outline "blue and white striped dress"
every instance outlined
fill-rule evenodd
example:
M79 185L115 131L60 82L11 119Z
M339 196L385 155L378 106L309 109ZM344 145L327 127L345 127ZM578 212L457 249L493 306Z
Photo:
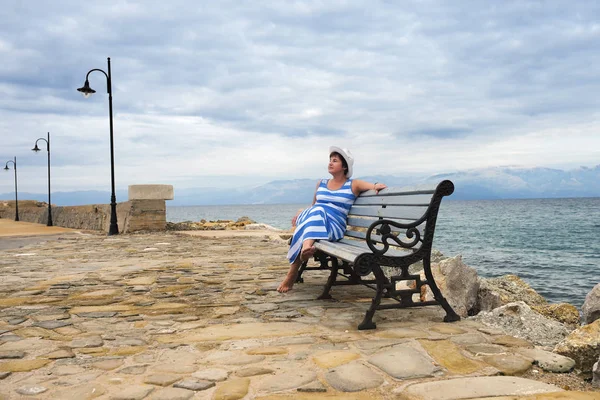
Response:
M346 221L348 213L356 197L352 191L352 180L348 179L340 189L336 190L331 190L327 188L328 179L322 179L316 192L316 200L315 204L301 212L297 218L296 225L291 244L287 257L292 264L299 255L301 251L303 242L308 239L336 241L342 239L346 228Z

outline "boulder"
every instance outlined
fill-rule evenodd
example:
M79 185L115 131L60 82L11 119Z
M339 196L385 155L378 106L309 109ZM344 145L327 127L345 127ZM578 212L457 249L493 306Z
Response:
M482 311L490 311L500 306L515 302L522 301L530 306L537 306L546 305L547 301L540 295L528 284L516 275L506 275L496 278L480 278L479 289L477 300L474 310L477 312Z
M535 306L531 306L532 309L548 318L555 320L566 325L569 329L574 330L580 326L580 314L576 307L567 303L561 303L557 304L551 304Z
M590 324L596 320L600 319L600 282L587 294L584 303L582 307L583 320L584 324Z
M437 264L432 264L431 268L437 285L448 302L457 314L464 318L470 315L472 309L476 303L479 286L477 272L472 268L463 263L461 254L459 256L444 259ZM434 300L433 294L428 286L425 299L430 300Z
M595 362L600 358L600 320L596 320L590 324L583 326L572 332L554 348L554 352L573 359L576 363L576 368L581 370L585 374L591 373Z
M482 322L486 325L498 328L510 335L530 341L536 345L548 348L552 348L569 334L570 330L563 324L551 319L547 318L531 309L525 302L519 301L499 307L489 312L483 312L469 319L471 319Z
M598 362L595 363L593 367L593 371L592 386L596 388L600 388L600 357L598 361Z

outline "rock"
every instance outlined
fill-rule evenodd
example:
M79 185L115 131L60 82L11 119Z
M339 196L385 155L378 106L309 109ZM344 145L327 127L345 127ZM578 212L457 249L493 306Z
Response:
M576 307L567 303L560 303L558 304L552 304L535 306L531 306L532 309L546 317L557 321L566 325L569 329L573 330L578 328L580 324L580 314Z
M328 372L325 377L328 383L335 389L342 392L355 392L372 388L379 387L384 381L382 377L366 366L358 362L353 362L353 363L342 365Z
M186 400L191 398L195 393L194 391L181 388L168 387L170 388L165 388L158 391L153 394L150 398L150 400Z
M139 375L144 374L147 368L147 365L134 365L132 366L127 367L120 369L122 370L116 371L119 373L133 375Z
M334 368L343 364L348 363L360 357L357 353L345 351L336 351L332 352L329 352L317 354L313 356L313 360L316 365L322 368L327 369Z
M296 389L312 382L317 379L316 373L307 369L295 369L295 370L282 373L268 377L259 384L259 391L264 392L274 392L292 389Z
M92 364L92 366L99 369L109 371L107 370L112 370L118 368L123 365L123 360L121 359L108 359L100 361L99 361Z
M94 336L89 336L85 337L77 338L72 341L70 347L75 348L88 348L99 347L103 346L103 341L101 337L97 335L92 335Z
M454 400L458 399L489 398L503 396L512 396L509 398L521 398L525 395L530 395L555 392L561 392L560 388L556 386L523 378L503 376L495 376L493 377L468 377L420 383L411 385L403 391L402 395L407 398L425 400ZM540 399L545 397L539 396Z
M236 376L241 377L248 377L262 375L271 374L275 371L274 370L267 368L255 366L256 367L250 367L236 371Z
M513 354L494 354L483 357L483 361L493 366L499 370L502 375L519 375L525 373L532 366L534 359L532 358L527 358Z
M36 359L34 360L17 360L0 363L0 372L26 372L34 370L41 368L51 361L47 359Z
M534 311L523 301L511 303L495 309L490 312L482 312L470 319L479 321L487 325L502 329L510 335L528 340L537 345L553 347L569 334L569 330L562 324L556 321L549 319Z
M229 374L227 370L212 368L210 369L204 369L193 373L192 376L199 379L217 382L226 380Z
M566 373L571 371L575 367L575 362L573 359L557 354L539 349L517 349L517 353L533 359L535 364L536 364L545 371L556 373Z
M242 399L248 392L250 381L248 378L240 378L238 379L230 380L219 385L216 389L213 396L213 400L233 400Z
M584 303L582 307L583 320L584 324L590 324L596 320L600 319L600 283L598 283L586 296Z
M479 278L480 287L477 297L477 301L474 309L475 313L482 311L490 311L498 307L514 302L522 301L531 306L547 305L547 301L533 289L524 281L516 275L506 275L500 277L487 279L483 278Z
M45 355L44 357L51 359L59 359L70 358L74 358L75 356L74 352L69 348L63 348L65 349L60 349Z
M27 385L29 386L24 386L17 389L16 392L20 394L29 396L36 395L46 392L48 389L45 387L41 386Z
M215 382L190 378L188 378L176 383L173 385L175 388L179 388L197 391L201 391L215 386L216 384Z
M0 359L20 359L24 357L26 353L22 351L13 350L10 350L6 351L0 351Z
M583 373L588 373L592 372L593 365L600 358L600 320L596 320L590 324L583 326L572 332L554 348L554 352L573 359L576 364L576 368L580 369Z
M410 344L401 344L384 350L375 354L368 359L368 362L377 367L389 375L397 379L410 379L433 376L440 368L435 366L433 361L425 351L416 349L414 345Z
M11 372L0 372L0 380L2 380L6 378L11 375Z
M592 385L593 387L600 388L600 357L598 361L598 362L595 363L592 370L593 374Z
M32 326L40 327L46 329L54 329L66 326L72 325L72 321L56 320L47 320L49 321L45 321L35 322Z
M143 399L154 390L154 386L144 385L129 385L119 390L114 394L109 397L112 400L139 400Z
M182 378L180 375L166 374L153 374L145 377L144 382L145 383L161 386L168 386L175 382L176 382Z
M474 269L464 264L462 260L462 256L458 256L444 259L437 264L432 264L431 269L438 287L455 312L462 317L467 317L470 311L476 304L479 285L477 274ZM434 296L429 287L427 285L426 300L433 300ZM420 278L425 279L422 270Z

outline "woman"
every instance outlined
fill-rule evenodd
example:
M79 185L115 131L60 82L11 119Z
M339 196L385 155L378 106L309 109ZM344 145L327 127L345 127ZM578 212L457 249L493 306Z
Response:
M381 183L371 183L357 179L351 179L354 160L349 150L333 146L329 150L330 156L328 172L332 175L332 179L322 179L317 184L312 206L299 212L292 220L292 224L295 228L290 248L287 257L291 263L289 271L277 291L283 293L289 291L293 287L301 264L312 257L316 250L314 246L315 240L322 240L337 241L343 237L346 227L346 219L353 202L360 193L369 190L373 190L377 193L388 186Z

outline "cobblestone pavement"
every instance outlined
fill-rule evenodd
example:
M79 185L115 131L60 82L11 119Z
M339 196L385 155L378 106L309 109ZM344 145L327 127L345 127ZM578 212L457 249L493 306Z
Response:
M438 307L377 312L377 330L357 331L373 292L365 287L337 287L332 290L335 301L316 300L327 277L320 271L309 273L290 293L280 294L274 291L287 270L285 241L266 234L243 237L192 236L178 233L163 233L111 236L65 233L47 240L26 242L23 246L0 250L0 399L280 399L394 399L463 399L495 397L549 399L599 399L598 392L566 392L556 386L518 376L532 368L533 359L519 353L530 344L469 320L448 324L442 323L443 311Z

